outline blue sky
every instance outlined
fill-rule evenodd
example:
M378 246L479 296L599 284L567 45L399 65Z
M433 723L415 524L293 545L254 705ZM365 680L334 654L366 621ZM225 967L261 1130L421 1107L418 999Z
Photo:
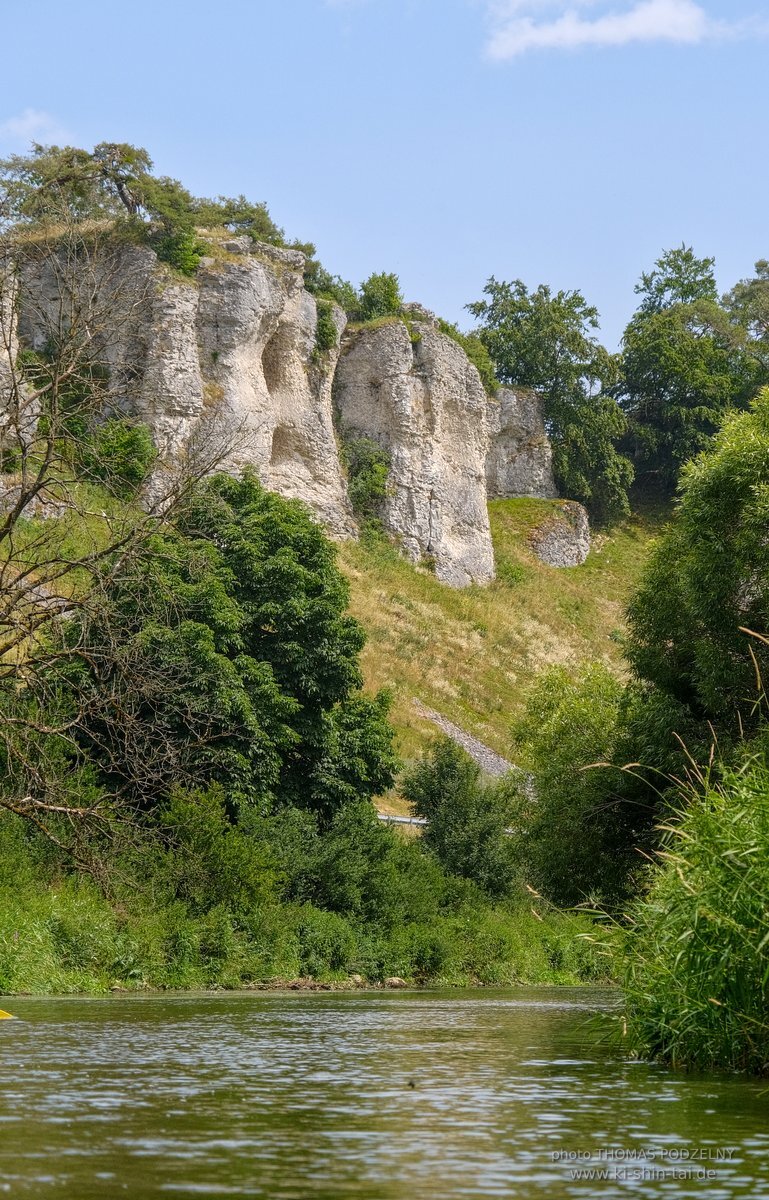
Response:
M90 146L100 140L130 141L148 148L160 173L178 177L197 194L240 194L265 201L288 235L315 242L328 269L358 282L376 269L397 271L406 295L467 326L463 304L478 298L488 275L581 290L601 310L604 339L614 347L634 306L633 283L663 249L687 241L701 254L715 254L722 287L750 273L755 259L769 256L766 81L769 62L769 6L765 0L244 0L173 3L139 0L121 7L91 0L32 0L6 7L0 97L0 154L25 149L32 138Z

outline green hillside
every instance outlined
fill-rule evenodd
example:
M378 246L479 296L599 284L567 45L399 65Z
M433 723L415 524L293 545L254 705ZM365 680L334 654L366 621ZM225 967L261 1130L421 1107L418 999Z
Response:
M576 666L599 658L622 673L621 643L626 599L636 582L663 517L656 509L637 514L607 534L596 534L588 560L581 567L556 569L542 565L530 549L527 538L553 508L552 501L517 499L490 503L491 524L499 578L489 586L457 590L440 583L429 570L409 564L386 542L375 539L341 545L340 562L351 584L351 608L369 636L362 658L368 687L390 687L394 694L392 717L398 732L401 752L409 759L435 730L415 713L411 702L416 697L503 754L509 753L511 719L519 711L536 674L552 663Z

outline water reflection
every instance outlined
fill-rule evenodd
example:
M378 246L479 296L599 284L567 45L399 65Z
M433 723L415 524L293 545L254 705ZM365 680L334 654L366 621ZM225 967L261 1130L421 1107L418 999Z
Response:
M12 1009L24 1019L0 1026L0 1189L12 1194L86 1199L109 1196L263 1196L274 1200L336 1197L395 1198L694 1196L725 1198L769 1195L769 1104L763 1085L734 1078L688 1077L622 1059L600 1033L591 1015L616 1003L613 994L583 989L524 989L506 992L191 996L90 999L14 999ZM608 1178L578 1177L596 1169Z

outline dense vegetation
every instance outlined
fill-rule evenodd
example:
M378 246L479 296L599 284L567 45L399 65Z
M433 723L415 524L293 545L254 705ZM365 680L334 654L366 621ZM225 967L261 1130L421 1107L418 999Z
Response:
M302 506L265 493L254 479L216 476L194 489L171 523L155 529L124 558L109 553L86 581L71 614L51 622L20 673L6 673L1 692L4 723L0 824L0 989L62 990L146 986L239 986L301 976L344 981L352 972L374 982L393 974L419 980L508 982L592 978L604 968L590 944L574 939L580 925L547 907L536 918L517 894L436 853L427 842L404 841L378 821L369 797L390 785L395 767L386 696L368 697L360 689L361 629L346 613L346 588L330 544Z
M533 557L527 539L550 502L501 500L490 507L499 579L489 588L456 593L399 557L380 527L389 457L368 438L348 439L342 449L363 541L336 551L302 505L267 494L250 473L237 480L215 472L225 448L207 446L167 480L146 427L113 413L105 419L111 311L99 289L70 289L72 311L50 312L49 337L4 364L0 465L5 498L0 531L0 991L258 985L301 975L323 980L576 981L600 977L607 960L589 918L558 911L579 906L608 915L606 939L628 996L627 1024L636 1049L677 1065L769 1071L767 877L769 582L769 264L719 298L712 262L685 246L664 252L635 288L640 301L615 356L598 342L598 314L581 293L489 279L470 334L442 320L438 327L465 349L490 395L500 383L533 387L543 395L559 487L587 505L604 532L586 565L556 577ZM197 199L175 180L156 177L145 150L103 142L92 151L42 146L0 164L0 326L14 309L25 256L54 255L58 270L98 259L107 272L127 241L151 246L171 270L193 276L206 249L232 233L286 246L265 205L240 198ZM419 340L396 274L375 272L357 288L324 269L310 244L290 243L306 254L305 284L317 299L316 361L336 346L340 305L354 322L404 321ZM410 697L426 697L523 767L493 782L450 740L426 741ZM377 820L372 799L425 817L423 836L403 839ZM648 554L659 521L652 494L673 516Z
M656 545L630 607L625 651L631 675L624 686L597 664L575 681L556 671L538 683L518 731L522 756L534 770L537 804L521 796L516 816L528 877L552 902L607 904L621 924L613 940L627 990L631 1031L640 1049L681 1065L740 1067L763 1073L769 1070L769 1026L766 1022L769 935L765 928L769 889L765 868L768 791L766 680L769 640L769 565L766 542L769 471L769 391L764 390L746 412L727 415L709 447L683 469L674 519Z

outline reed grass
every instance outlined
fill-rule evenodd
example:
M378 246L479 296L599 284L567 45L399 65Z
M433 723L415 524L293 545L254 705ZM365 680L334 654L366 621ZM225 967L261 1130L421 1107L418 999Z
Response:
M648 892L631 911L629 926L619 936L618 956L627 1000L628 1033L637 1051L677 1067L742 1070L759 1075L769 1074L769 763L762 751L749 758L739 770L727 771L715 781L712 770L681 790L682 809L660 829L665 838Z

